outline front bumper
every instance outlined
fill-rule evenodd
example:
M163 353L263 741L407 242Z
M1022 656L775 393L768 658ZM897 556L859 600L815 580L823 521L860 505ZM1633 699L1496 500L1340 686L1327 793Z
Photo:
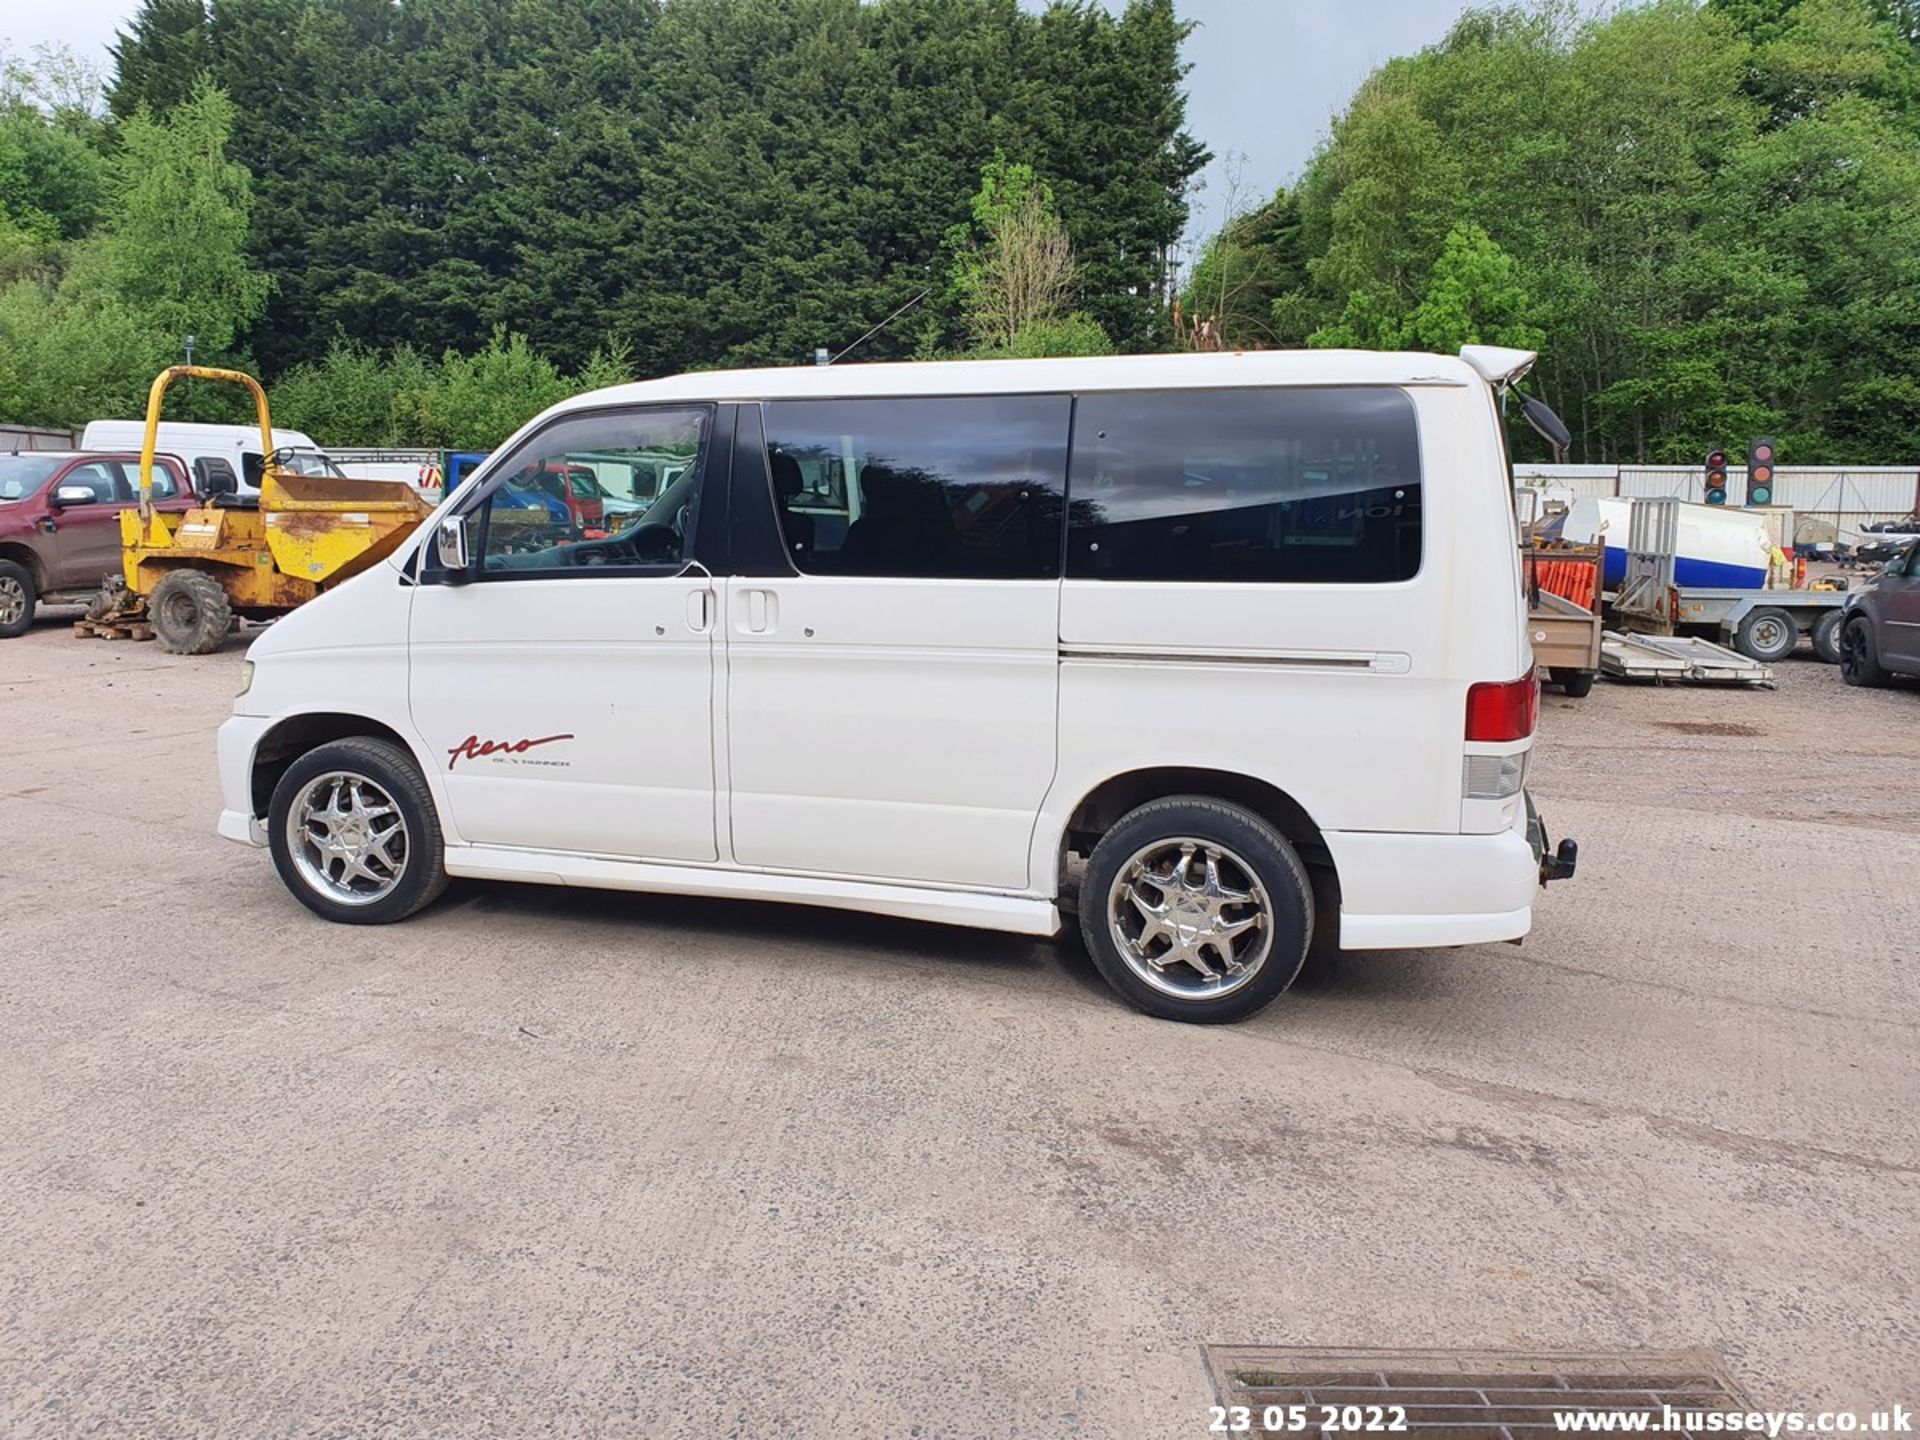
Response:
M265 717L234 715L221 725L217 735L216 752L223 808L215 830L222 838L262 848L267 844L266 828L263 820L255 816L253 794L253 760L259 743L274 722Z

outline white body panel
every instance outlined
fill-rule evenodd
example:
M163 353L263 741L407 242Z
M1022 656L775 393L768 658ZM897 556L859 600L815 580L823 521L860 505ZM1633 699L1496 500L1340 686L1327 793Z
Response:
M416 588L411 631L410 712L413 728L441 768L450 831L464 843L620 857L711 862L718 858L712 733L714 648L710 589L700 578L588 578Z
M1116 776L1171 767L1244 778L1283 792L1311 821L1339 878L1342 942L1359 949L1514 939L1528 930L1537 872L1522 798L1463 799L1464 757L1525 752L1532 740L1481 746L1463 740L1467 689L1530 672L1515 532L1492 391L1470 364L1444 357L1314 352L718 372L620 387L559 406L496 451L506 455L540 424L573 409L659 402L1360 385L1399 387L1413 402L1420 442L1424 544L1418 573L1390 584L1286 584L898 579L842 575L594 576L465 585L410 584L398 559L300 609L256 642L257 680L222 733L223 835L261 840L250 776L254 750L278 719L309 712L360 713L403 736L424 769L447 831L452 874L814 903L1041 934L1053 929L1063 841L1081 801ZM462 743L564 737L520 753L476 754Z
M181 457L191 469L195 458L208 457L223 459L233 468L242 495L257 495L258 486L249 482L244 456L259 453L260 431L257 426L188 422L161 421L157 428L157 450ZM88 423L83 432L81 449L90 450L142 450L146 422L139 420L97 420ZM318 449L306 433L275 426L271 434L276 448Z
M812 576L780 580L732 579L727 604L729 805L734 858L746 866L1025 890L1029 884L1028 847L1037 813L1054 775L1059 586L1049 582L954 581Z

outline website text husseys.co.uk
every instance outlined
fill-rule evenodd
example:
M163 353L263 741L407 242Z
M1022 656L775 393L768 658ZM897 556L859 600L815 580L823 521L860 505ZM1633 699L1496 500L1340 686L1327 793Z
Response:
M1554 1416L1556 1429L1565 1432L1600 1431L1675 1434L1743 1434L1828 1436L1841 1435L1898 1435L1915 1433L1913 1412L1897 1402L1884 1409L1827 1412L1702 1410L1663 1405L1659 1414L1646 1410L1558 1410Z

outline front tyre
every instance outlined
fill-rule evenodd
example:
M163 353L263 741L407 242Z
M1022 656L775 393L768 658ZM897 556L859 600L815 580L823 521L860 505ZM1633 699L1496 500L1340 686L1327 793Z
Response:
M32 573L24 566L12 561L0 560L0 638L12 638L24 633L32 626L35 616L38 594Z
M1104 978L1130 1005L1159 1018L1196 1023L1227 1023L1244 1019L1266 1006L1293 982L1306 956L1314 924L1312 892L1303 866L1290 844L1262 818L1238 806L1201 796L1176 796L1150 802L1130 812L1102 837L1092 853L1082 891L1081 928L1092 959Z
M446 887L443 837L430 792L414 760L404 749L384 739L354 738L323 745L295 760L276 785L269 808L268 833L275 865L286 887L308 908L325 919L350 924L383 924L405 919L434 900Z
M210 574L194 569L174 569L162 577L148 598L148 614L160 649L175 654L202 655L218 649L233 628L233 613L230 600L218 580Z

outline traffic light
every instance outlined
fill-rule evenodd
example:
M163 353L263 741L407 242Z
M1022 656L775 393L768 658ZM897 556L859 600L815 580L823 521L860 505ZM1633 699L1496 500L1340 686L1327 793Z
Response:
M1724 450L1716 448L1707 455L1705 465L1705 503L1712 505L1725 505L1727 500L1728 470L1728 457Z
M1746 506L1768 506L1772 504L1775 474L1775 444L1770 438L1754 438L1749 443L1748 477Z

